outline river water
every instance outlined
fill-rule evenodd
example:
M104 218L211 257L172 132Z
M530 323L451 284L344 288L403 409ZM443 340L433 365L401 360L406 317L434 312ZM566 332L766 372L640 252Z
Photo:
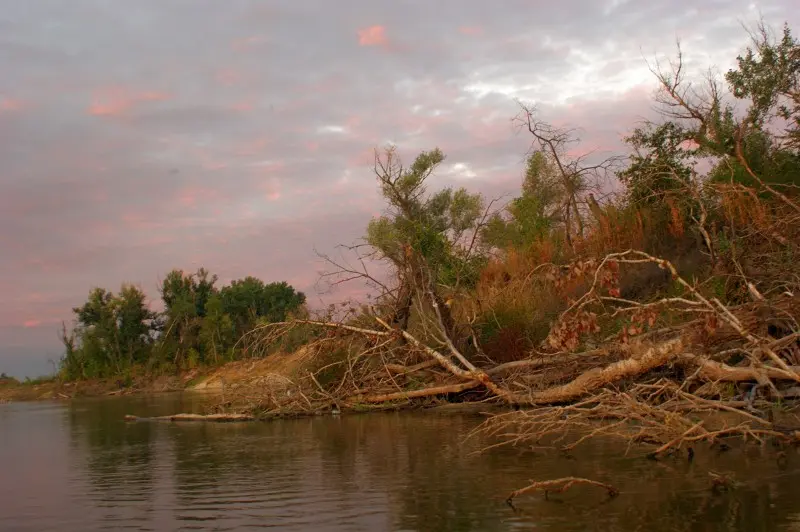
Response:
M473 416L425 412L336 416L249 424L228 424L123 422L124 414L153 415L199 410L203 399L189 394L145 398L109 398L58 403L25 403L0 405L0 531L181 530L246 530L264 528L292 531L372 531L641 530L756 531L800 529L800 453L789 451L786 463L777 463L773 450L756 448L746 453L731 451L718 456L699 452L692 463L676 460L655 462L637 457L622 458L622 449L594 446L572 457L498 450L476 455L477 443L464 437L479 421ZM543 480L571 475L588 477L614 484L622 493L612 500L595 488L579 488L546 498L540 494L521 496L511 508L503 501L509 492L527 484L529 479ZM708 469L732 475L741 484L732 491L715 494L710 489Z

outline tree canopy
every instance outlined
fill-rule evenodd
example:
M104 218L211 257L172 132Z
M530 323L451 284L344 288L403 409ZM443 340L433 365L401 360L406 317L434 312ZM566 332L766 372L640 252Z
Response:
M265 283L251 275L221 288L216 287L218 277L201 268L193 274L178 270L171 270L161 283L160 290L164 311L160 313L150 310L144 293L140 288L124 283L117 294L102 288L92 288L84 305L73 309L76 325L68 332L65 325L62 336L66 351L62 364L62 370L69 379L117 376L123 375L136 366L157 367L173 370L185 369L202 364L218 363L242 356L241 349L235 348L237 341L259 323L284 321L291 313L301 312L305 304L305 295L284 282Z

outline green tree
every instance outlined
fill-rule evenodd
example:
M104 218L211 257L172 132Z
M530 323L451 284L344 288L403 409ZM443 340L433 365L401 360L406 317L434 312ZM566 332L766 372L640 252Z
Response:
M749 169L745 167L735 155L720 158L708 174L709 180L716 183L735 183L758 189L759 184L752 175L760 176L765 183L787 185L800 185L800 153L781 146L771 135L759 129L754 129L747 132L741 142L741 151Z
M642 128L636 128L632 134L625 138L625 142L634 150L629 160L629 165L617 174L621 182L626 185L628 201L633 204L643 206L661 205L666 196L677 194L690 183L695 159L700 149L693 141L697 134L674 122L669 121L660 125L649 124Z
M153 323L157 316L155 312L151 311L148 307L145 294L137 287L124 283L118 296L113 299L113 304L117 327L118 344L121 351L121 355L126 357L129 365L147 361L154 338L151 334Z
M306 296L285 282L280 282L265 284L262 280L249 276L243 279L232 281L230 285L223 287L220 291L220 297L224 312L229 315L232 321L236 335L240 336L252 328L260 318L272 322L284 321L289 313L299 310L306 303Z
M394 268L400 284L395 293L390 295L395 309L391 321L403 329L407 328L415 295L433 299L441 313L448 335L452 328L452 318L441 294L442 286L450 290L475 284L483 259L476 251L478 240L476 236L484 208L483 199L479 194L471 194L465 189L445 188L433 194L427 193L427 180L446 157L438 148L420 153L409 168L404 168L393 147L387 149L383 157L376 153L376 172L381 192L387 204L386 214L370 221L366 234L366 241L375 251L376 258L387 261Z
M482 232L482 238L489 246L502 249L507 248L523 249L547 235L552 228L560 221L560 207L564 200L564 192L554 162L542 151L536 151L528 157L520 196L512 200L506 208L504 213L497 213L491 217Z
M73 309L77 323L75 328L71 334L67 333L65 325L62 335L66 350L65 356L62 360L62 367L70 378L102 377L122 373L133 365L147 360L154 340L153 328L157 315L147 307L146 296L138 287L124 283L118 296L102 288L92 289L86 302L81 306Z
M205 312L197 291L198 285L195 274L186 274L181 270L176 269L169 272L163 281L160 290L165 309L164 314L165 318L164 331L160 339L160 346L162 354L170 357L177 370L192 354L197 352L197 344L200 325L199 312Z
M729 70L725 77L736 99L746 99L750 101L747 118L751 128L763 129L774 115L787 122L781 140L795 151L800 150L800 43L793 37L788 24L784 25L780 40L773 39L770 30L761 22L756 31L751 33L752 45L746 48L745 53L737 57L737 68Z
M227 358L232 358L232 347L235 340L233 322L229 314L225 314L222 299L218 294L214 294L207 301L205 307L205 315L200 326L200 339L203 353L215 363L219 362L222 357Z
M204 321L207 316L209 302L218 297L219 291L215 285L218 279L217 275L212 275L202 267L194 273L188 274L178 269L168 272L161 285L161 293L165 308L165 318L164 331L160 342L161 352L170 357L173 363L178 367L186 363L192 366L210 359L217 360L219 350L227 347L217 343L209 344L203 337L204 328L208 332L208 326L204 327ZM220 320L224 321L223 317L215 316L215 327L220 325ZM213 351L207 351L206 347L211 347Z
M464 188L456 189L446 188L427 196L426 181L445 158L443 153L437 148L429 152L422 152L408 169L403 168L392 147L386 153L386 161L378 175L381 191L388 205L387 214L370 221L367 230L366 240L381 256L400 268L406 267L408 252L418 253L434 276L464 260L467 249L463 238L473 231L483 211L483 198L478 194L471 194Z
M69 332L63 324L61 337L66 351L61 361L62 373L68 380L125 375L134 365L162 371L169 370L179 371L205 363L218 363L235 358L234 346L237 340L252 329L259 320L284 321L289 314L299 312L305 304L305 295L284 282L265 283L251 276L219 290L215 285L218 277L201 268L197 272L188 274L176 269L169 272L159 287L165 310L160 314L149 310L144 292L132 285L124 283L117 295L102 288L94 288L83 305L74 309L76 324Z
M181 270L176 269L169 272L162 283L161 288L162 299L167 309L171 308L175 305L179 305L182 299L183 304L189 304L194 307L194 315L200 317L205 316L205 307L207 300L217 292L215 284L218 279L216 275L211 275L204 268L200 268L196 273L187 274Z
M85 304L72 310L77 316L80 344L82 352L82 358L86 360L84 372L88 371L88 377L105 375L114 372L121 372L123 363L117 321L115 314L113 293L102 288L92 289Z
M749 186L758 186L771 193L775 193L770 184L800 184L800 175L797 171L800 145L800 47L786 25L780 40L773 39L762 23L752 35L752 44L745 53L737 57L737 68L729 70L724 78L733 100L748 102L746 109L740 111L724 97L722 86L710 77L704 90L698 90L687 81L680 50L671 71L656 73L661 87L658 100L665 121L659 124L651 123L634 131L626 140L634 151L628 167L617 175L627 186L630 201L638 203L658 204L665 195L686 191L696 162L709 158L714 166L709 176L712 181L731 181ZM783 134L777 135L773 132L782 126Z

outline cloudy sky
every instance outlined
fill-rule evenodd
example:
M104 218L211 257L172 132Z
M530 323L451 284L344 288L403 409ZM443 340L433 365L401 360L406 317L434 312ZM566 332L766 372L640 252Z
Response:
M800 22L793 0L746 1L694 0L392 0L0 0L0 371L30 375L48 372L60 353L56 330L95 285L116 290L123 280L138 284L156 300L158 281L169 269L207 267L225 282L248 275L289 282L318 302L314 286L320 266L313 249L330 252L337 243L352 243L381 207L371 169L373 148L394 142L408 162L420 150L441 146L448 157L435 181L441 184L461 184L494 196L515 191L529 139L514 129L515 97L537 103L543 118L558 124L581 127L586 148L619 151L620 137L639 120L652 115L649 101L654 85L645 60L672 54L678 37L697 72L713 64L726 69L747 40L741 25L763 16L770 25Z

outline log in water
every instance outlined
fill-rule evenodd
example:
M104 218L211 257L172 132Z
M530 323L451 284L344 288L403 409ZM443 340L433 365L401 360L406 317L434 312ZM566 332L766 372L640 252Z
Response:
M183 421L200 422L241 422L254 421L256 417L244 414L211 414L207 415L184 413L171 415L150 417L141 417L133 415L124 415L125 421L161 421L178 422Z

